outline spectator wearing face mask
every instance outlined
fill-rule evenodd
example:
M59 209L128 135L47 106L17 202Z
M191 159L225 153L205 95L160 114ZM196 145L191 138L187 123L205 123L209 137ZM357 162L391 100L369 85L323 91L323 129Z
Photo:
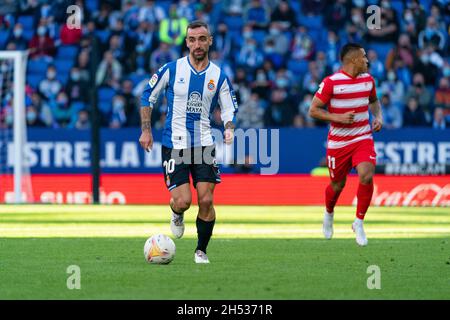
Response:
M431 46L442 51L445 46L445 35L438 29L438 25L435 18L431 16L432 17L428 17L427 22L426 28L419 33L418 40L418 44L419 48L423 49L429 46Z
M56 71L55 67L51 65L51 66L48 67L47 71L46 78L42 80L39 84L38 89L41 95L47 100L49 100L55 98L57 94L61 91L62 87L63 87L61 83L57 78L56 80Z
M387 70L392 70L394 67L394 60L402 60L405 66L412 69L414 62L414 52L411 43L410 36L405 33L400 35L396 46L390 50L386 58L386 62L385 66Z
M445 129L449 127L449 123L444 114L444 110L442 108L438 107L436 108L435 108L434 112L432 125L433 129L441 129L441 130Z
M113 97L112 107L112 111L110 119L109 127L112 128L118 128L123 127L125 126L127 121L125 111L125 101L124 97L120 95L117 95Z
M387 72L387 79L381 83L380 87L380 91L384 94L389 94L392 104L398 106L402 105L405 97L405 88L403 83L399 80L397 78L395 71L391 70Z
M292 40L291 49L290 47L291 53L291 58L297 60L309 60L313 57L314 51L314 43L311 38L308 34L306 26L299 26Z
M383 109L383 127L387 128L388 129L396 129L401 127L403 118L400 109L391 102L390 95L387 93L382 95L381 101L381 105Z
M13 31L7 41L8 45L12 43L15 45L15 50L23 50L27 49L28 45L28 42L23 35L23 28L21 24L17 23L14 27Z
M297 24L297 20L295 11L291 8L288 1L284 0L283 0L278 3L278 4L274 11L272 12L270 21L271 20L272 22L276 22L281 26L282 30L292 30L296 28Z
M78 111L77 118L73 127L80 130L87 130L91 128L89 116L89 112L85 109L81 109L83 110Z
M87 103L88 101L88 95L85 93L89 91L88 82L82 79L81 80L81 75L80 71L78 67L73 67L70 72L70 77L66 87L66 92L69 98L70 103L76 102L80 102Z
M38 110L33 106L28 106L26 112L26 116L27 126L32 127L46 127L46 125L40 118L40 116Z
M63 128L68 127L72 119L73 111L71 107L66 93L62 90L57 96L56 100L52 99L50 102L50 106L52 111L54 122L53 126L56 128Z
M251 38L246 39L239 53L237 61L239 66L241 66L247 70L248 72L252 72L256 69L262 66L264 59L263 53L261 51L258 47L256 41Z
M412 97L416 100L421 110L424 112L427 124L431 122L432 105L432 95L429 89L425 85L424 76L420 73L415 73L413 79L413 86L409 88L405 97L406 101L409 101Z
M52 38L47 35L47 29L45 25L40 25L37 30L36 34L31 40L29 44L29 53L31 59L43 57L52 60L56 52L55 44Z

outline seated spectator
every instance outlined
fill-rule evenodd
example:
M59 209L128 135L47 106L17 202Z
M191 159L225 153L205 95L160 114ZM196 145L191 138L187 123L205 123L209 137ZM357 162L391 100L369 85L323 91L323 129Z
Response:
M82 36L82 27L78 28L72 27L74 28L69 28L68 23L63 23L60 30L60 35L61 43L64 45L74 45L79 43Z
M100 9L94 17L95 27L96 30L104 30L108 28L109 26L109 17L112 12L111 4L107 2L102 2L100 6Z
M318 51L316 55L315 63L316 63L319 73L319 78L323 78L331 74L331 69L327 60L327 57L324 51Z
M338 32L345 24L349 19L350 13L346 4L346 0L339 0L335 1L326 2L326 6L323 10L324 10L324 18L325 26L331 31ZM313 14L315 15L322 14L322 8L319 11ZM311 2L322 3L326 1L308 1ZM306 8L302 9L305 10Z
M245 67L249 72L251 72L256 69L260 67L263 63L264 59L263 53L261 51L257 46L257 44L255 40L251 38L245 40L245 42L240 51L238 57L237 61L238 65Z
M33 106L28 106L26 110L26 116L27 126L32 127L46 127L46 125L40 118L40 116L38 110Z
M304 15L317 15L322 14L323 11L327 9L327 5L329 5L329 2L324 0L302 0L302 6L301 8ZM341 3L346 1L339 1Z
M293 120L296 114L295 109L289 99L288 94L285 89L277 88L271 92L271 97L269 106L266 108L264 118L266 127L289 127L293 125Z
M164 42L161 42L158 49L153 52L150 57L150 68L152 72L154 72L160 68L160 67L169 62L176 60L179 56L175 50L173 50L169 44Z
M78 111L77 118L74 124L74 128L81 130L86 130L91 128L91 122L90 124L89 114L88 110L84 109L82 109Z
M133 82L129 80L123 80L121 90L121 95L124 99L125 103L124 109L126 118L126 127L133 126L140 126L139 109L136 98L133 94Z
M89 83L85 80L81 79L81 75L80 71L78 67L73 67L70 72L70 76L65 90L69 98L70 103L77 102L82 102L87 103L89 96L87 93L89 92Z
M239 110L236 116L239 129L240 128L246 129L249 128L264 128L264 109L262 108L259 95L256 93L252 93L249 100L245 103L240 105Z
M404 102L405 88L403 83L399 80L397 78L395 71L391 70L387 74L387 79L381 83L380 88L380 92L383 94L389 94L390 99L392 103L396 106L401 106Z
M243 18L245 23L251 25L255 29L266 29L270 22L270 9L260 0L251 0L248 4L244 9L243 14Z
M41 95L47 100L49 100L55 98L58 93L60 92L63 87L61 83L56 77L57 72L54 66L50 65L47 69L46 78L41 81L38 86L38 89Z
M270 21L278 23L283 31L290 30L294 30L297 25L297 20L295 11L290 7L289 2L285 0L281 0L278 4L274 11L272 12Z
M21 24L20 23L16 23L14 27L13 31L10 35L6 43L9 44L13 42L15 46L15 50L26 50L28 47L28 42L23 35L23 28Z
M213 50L218 52L220 60L221 59L227 58L230 54L232 49L233 43L232 37L228 31L228 26L224 23L220 23L217 28L217 30L214 36L212 47Z
M399 59L403 61L405 66L409 68L413 68L414 58L414 52L411 43L410 38L408 34L400 34L399 38L396 46L390 50L386 58L386 66L385 64L387 70L392 70L394 67L394 61Z
M260 68L256 70L256 75L255 80L250 84L253 93L258 95L259 98L266 99L264 100L269 99L270 91L272 84L272 83L268 78L263 68ZM248 99L244 101L248 102Z
M90 73L89 52L86 48L79 53L75 65L79 70L80 74L80 80L83 81L90 81Z
M426 122L429 123L431 122L432 105L431 106L432 100L432 94L429 89L425 85L424 78L421 73L415 73L413 79L413 86L409 88L407 92L405 98L407 102L411 98L415 98L422 112L425 114Z
M63 90L58 94L56 99L53 99L49 102L53 117L54 121L53 126L56 128L63 128L68 127L72 119L73 111L68 99L67 95Z
M288 52L289 48L290 45L289 40L286 34L283 30L281 25L279 23L273 22L270 25L269 32L265 39L265 44L266 44L271 41L273 43L273 47L274 51L275 52L283 56Z
M119 84L122 74L122 67L120 63L115 59L110 51L106 51L102 60L98 68L96 75L96 84L99 86L109 86L113 88L118 88Z
M427 122L423 111L420 107L415 97L410 97L408 100L406 107L403 113L403 127L423 127L427 126Z
M46 26L42 25L38 27L36 35L30 40L29 47L29 54L31 59L43 57L50 59L54 59L53 58L56 52L56 48L53 39L47 35L47 30Z
M415 59L415 63L412 70L415 73L420 73L424 75L425 79L425 84L427 85L434 86L442 68L445 62L436 50L435 52L431 46L417 52L417 59Z
M375 50L369 49L367 55L369 62L369 73L375 78L379 81L383 79L384 79L385 75L384 62L380 61L377 54Z
M185 40L187 29L189 22L185 17L178 16L177 11L177 4L174 3L170 5L169 12L169 18L165 18L160 22L159 31L159 38L161 42L166 43L170 45L181 46Z
M125 111L125 101L124 97L120 95L117 95L113 97L112 105L112 109L109 126L111 128L118 128L123 127L125 126L127 121Z
M433 129L446 129L448 126L449 128L449 122L446 118L444 114L444 110L442 108L438 107L436 108L435 108L434 112L432 125Z
M314 43L311 38L308 34L306 26L299 26L293 38L291 46L291 58L298 60L309 60L313 57L314 51Z
M434 100L435 107L444 109L443 110L444 114L446 117L450 116L450 91L449 80L448 76L440 79L439 83L439 87L437 89L435 93ZM449 65L446 67L450 69Z
M164 9L157 5L155 0L146 0L143 6L140 8L138 18L140 22L147 22L156 25L166 17L166 13L165 13Z
M435 18L431 16L427 20L426 28L419 33L418 40L418 45L421 50L429 46L431 46L436 49L443 51L445 46L445 35L438 29L438 25Z
M383 120L383 127L387 128L388 129L396 129L401 127L402 125L402 114L399 108L393 104L392 104L389 93L385 93L382 97L381 101Z
M124 48L124 39L117 35L112 35L109 40L109 50L112 54L115 59L122 65L123 65L128 55Z
M416 44L417 43L419 28L418 30L417 22L413 13L412 9L408 8L407 8L403 11L403 14L402 18L404 18L400 20L400 31L403 33L408 35L412 43Z
M305 75L303 79L303 89L305 93L307 93L314 94L317 90L321 81L320 76L319 69L315 61L311 61L308 65L308 71Z
M177 9L177 16L186 18L189 21L193 21L195 16L194 15L194 9L192 5L189 0L181 0L178 2Z
M309 109L312 101L313 95L311 94L304 94L303 99L298 106L298 111L299 115L302 115L305 123L306 128L307 127L315 127L315 124L316 120L310 117L309 114Z

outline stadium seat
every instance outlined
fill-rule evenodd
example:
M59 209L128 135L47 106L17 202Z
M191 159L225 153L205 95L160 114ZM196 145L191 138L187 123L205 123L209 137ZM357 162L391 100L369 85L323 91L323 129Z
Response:
M232 31L237 31L242 32L242 30L244 23L243 18L240 16L226 16L224 19L224 23L227 25L229 30Z
M289 3L290 7L295 11L297 17L298 16L302 14L301 9L301 2L296 0L290 0Z
M9 33L9 32L5 30L1 30L3 31L0 31L0 49L2 49L6 47L6 43L8 39Z
M262 30L254 30L253 33L253 38L259 45L263 45L265 37L266 37L266 32Z
M110 36L110 31L108 30L97 30L96 29L95 34L103 44L107 43L108 40Z
M111 112L112 108L111 104L113 103L110 101L99 101L98 103L98 107L99 111L106 115L107 115Z
M402 21L402 17L404 8L403 2L400 0L393 0L395 1L391 1L391 5L394 10L395 10L397 15L397 19L400 21L398 22Z
M31 74L38 74L45 75L48 67L48 63L46 59L30 59L28 60L27 71Z
M139 83L146 78L148 78L148 76L147 74L143 74L143 75L135 73L131 73L127 78L133 82L133 86L135 86Z
M309 62L305 60L298 60L290 59L287 64L288 69L294 74L298 75L299 76L303 76L308 70L308 66Z
M45 77L45 73L43 74L27 74L27 79L26 77L27 82L32 88L37 89L39 85L39 84Z
M64 87L67 83L69 78L69 74L68 72L64 72L58 71L56 75L56 79L60 81Z
M30 41L33 37L35 35L35 31L31 29L24 29L23 32L23 37L28 41Z
M301 15L303 16L298 16L298 23L305 26L309 29L323 29L322 16L307 16Z
M72 67L74 63L74 60L62 60L59 58L54 60L54 63L53 63L58 73L60 72L64 73L68 73Z
M32 15L24 15L19 17L17 22L21 24L22 24L24 30L33 30L34 28L34 19Z
M98 89L98 98L99 102L105 102L111 103L112 99L116 93L116 92L113 88L107 87L102 87Z
M98 10L99 8L98 0L86 0L85 3L86 8L91 12L94 12Z
M84 102L76 101L78 102L73 102L71 105L73 112L75 115L81 110L86 108L86 104Z
M374 50L377 54L378 56L378 58L383 64L389 52L394 46L394 44L392 43L370 43L369 46L369 48Z
M59 47L58 50L56 58L59 60L74 60L78 52L79 48L78 46L70 45L63 45Z

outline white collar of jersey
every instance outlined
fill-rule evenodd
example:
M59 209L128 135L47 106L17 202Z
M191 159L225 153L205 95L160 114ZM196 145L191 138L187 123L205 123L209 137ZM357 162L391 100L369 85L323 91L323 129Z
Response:
M186 56L186 59L190 68L191 68L192 72L197 75L201 75L207 71L211 63L209 62L211 61L208 61L208 65L203 70L199 72L195 70L195 69L192 65L189 59L189 56Z

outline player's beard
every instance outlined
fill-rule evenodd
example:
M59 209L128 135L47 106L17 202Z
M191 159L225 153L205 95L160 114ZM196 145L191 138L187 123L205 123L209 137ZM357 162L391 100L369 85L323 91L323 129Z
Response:
M201 49L201 53L192 52L194 53L192 54L195 60L198 62L204 61L208 54L208 51L204 51L206 50Z

